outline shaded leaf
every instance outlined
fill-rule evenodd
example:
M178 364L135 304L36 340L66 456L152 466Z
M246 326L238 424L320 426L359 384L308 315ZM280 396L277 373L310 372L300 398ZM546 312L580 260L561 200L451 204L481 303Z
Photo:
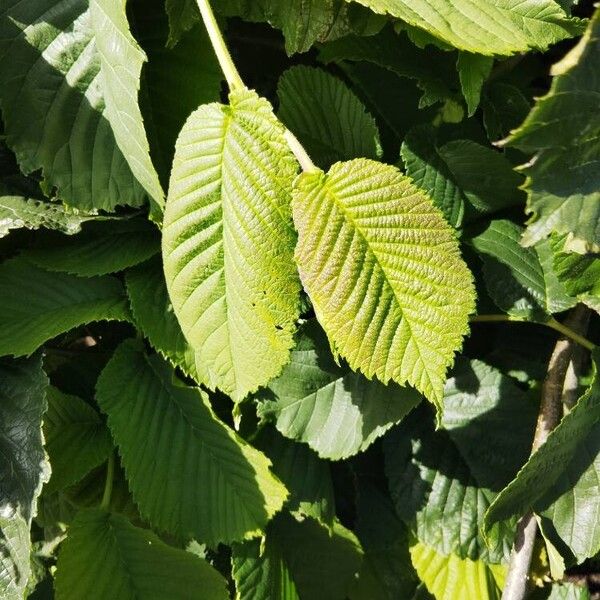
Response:
M229 428L215 417L205 394L197 388L187 387L175 381L173 370L158 356L147 357L135 341L126 341L119 347L99 378L97 386L97 399L101 408L108 416L109 427L119 449L133 496L140 508L141 514L160 530L171 532L181 538L193 537L199 541L210 543L247 539L259 535L272 515L280 509L287 496L286 488L269 472L270 462L264 455L247 444Z

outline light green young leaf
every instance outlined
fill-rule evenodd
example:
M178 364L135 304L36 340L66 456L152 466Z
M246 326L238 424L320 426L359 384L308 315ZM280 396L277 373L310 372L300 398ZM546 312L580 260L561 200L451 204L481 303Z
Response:
M521 246L522 228L507 220L493 220L484 231L471 239L469 243L474 247L483 261L483 272L488 293L499 308L516 317L545 321L554 307L554 299L549 293L553 291L547 288L545 274L535 248L529 248Z
M48 194L55 188L57 194L66 204L85 210L100 209L111 211L118 205L140 206L144 201L145 193L133 175L125 158L117 145L113 132L105 114L105 99L98 83L100 60L93 35L87 0L41 0L33 2L7 0L3 5L0 27L0 102L6 127L7 143L15 152L22 170L26 174L42 169L44 178L43 185Z
M462 559L454 554L444 555L437 552L425 544L419 542L410 547L411 556L413 564L420 578L425 584L429 592L438 600L455 600L459 598L463 600L500 600L506 571L506 567L499 565L490 565L480 560L474 561L468 558Z
M150 149L138 100L141 71L147 57L130 33L126 12L126 0L90 0L92 26L100 59L100 85L104 95L106 104L105 114L112 127L117 143L127 160L132 172L148 194L153 203L152 211L158 220L164 204L164 194L156 171L150 157Z
M493 65L493 60L491 57L467 52L459 52L457 63L457 67L463 95L467 104L468 116L472 116L479 105L483 85L490 73Z
M32 518L36 513L36 505L42 486L50 477L50 467L42 447L42 418L47 406L45 396L48 380L43 372L41 354L28 359L14 360L6 359L0 360L0 471L2 475L0 483L0 596L5 600L22 600L30 575L30 527Z
M74 237L57 237L42 246L25 251L23 255L37 266L45 270L62 272L85 277L91 277L120 271L140 263L160 252L160 235L155 226L145 220L110 221L85 227L82 233Z
M460 0L450 3L446 0L420 0L416 3L409 0L355 0L379 14L388 14L404 21L461 50L484 55L509 55L534 49L543 50L552 44L577 34L581 28L581 22L568 17L559 5L552 0L485 0Z
M207 600L225 600L229 598L225 579L208 563L188 552L168 546L151 531L134 527L125 517L96 509L88 509L80 512L69 528L67 540L61 545L56 571L55 588L57 600L106 600L129 600L136 598L147 600L196 600L200 595Z
M550 587L534 591L531 596L531 600L590 600L590 594L587 586L569 582L565 582L561 583L552 583Z
M310 321L303 326L298 335L296 345L292 351L290 364L285 367L281 375L269 383L267 393L262 394L267 400L259 405L258 411L261 416L274 419L277 429L288 438L305 442L322 457L334 460L344 459L366 449L372 442L405 416L419 403L422 397L410 388L403 388L393 383L387 387L376 380L370 381L361 375L339 366L333 358L325 335L316 322Z
M307 598L326 598L330 600L342 600L347 597L361 565L362 551L360 544L352 532L335 521L332 531L310 518L299 521L286 513L281 513L269 525L264 543L265 547L262 554L258 540L233 546L233 573L239 600L297 600Z
M277 93L280 101L278 116L287 127L295 134L315 163L326 169L335 161L363 157L376 159L381 157L382 152L377 125L362 103L342 81L320 69L299 65L288 69L279 80Z
M0 200L0 238L5 236L13 229L24 228L35 230L42 227L57 230L69 235L77 233L81 230L82 223L97 218L93 215L79 214L69 210L62 204L46 202L36 199L12 195L1 195Z
M190 116L178 139L163 227L163 255L167 286L175 312L187 340L197 353L196 366L201 381L211 388L219 388L239 401L278 374L288 360L298 313L300 285L292 256L295 237L290 216L290 195L297 164L283 136L283 127L276 119L268 102L251 91L243 90L230 93L230 106L215 104L204 105Z
M87 323L105 320L131 321L123 286L117 279L109 276L82 278L62 273L53 273L39 268L22 258L14 258L0 264L0 356L9 354L15 356L29 355L45 342L60 334Z
M46 494L63 489L79 481L89 472L107 459L113 447L109 433L96 410L79 397L63 393L53 386L49 386L47 394L48 400L48 411L44 417L43 428L46 448L52 467L52 476L44 490Z
M597 10L584 36L575 48L553 67L554 78L549 93L538 101L521 127L508 138L507 143L526 152L536 152L536 157L523 169L527 175L528 209L532 216L524 238L524 243L531 245L553 232L568 234L567 248L581 253L600 250L600 114L598 98L600 90L600 10Z
M273 464L272 470L288 489L290 493L285 509L298 518L302 515L311 517L328 526L332 526L335 515L335 503L332 479L328 461L319 459L316 453L303 444L295 443L285 438L272 427L268 427L261 430L260 435L253 439L253 445L258 449L263 451Z
M303 284L311 299L317 317L327 333L335 353L347 359L351 368L360 370L368 377L376 376L383 383L393 380L400 384L410 384L439 406L441 401L445 374L468 329L468 315L474 310L474 293L471 274L461 258L454 232L428 198L394 167L364 159L334 164L327 174L320 171L303 174L296 180L293 204L293 214L299 237L295 255Z
M172 368L157 355L146 357L139 342L126 341L119 347L99 378L97 386L97 400L101 408L108 416L109 427L120 452L132 493L142 515L157 528L183 538L193 537L199 541L212 544L252 538L260 534L269 520L282 506L287 496L286 488L269 472L270 461L261 453L246 443L232 430L215 417L205 393L177 382Z
M600 381L596 374L593 383L578 401L574 408L567 414L550 434L546 442L534 453L507 487L499 494L486 512L484 526L487 531L495 523L516 516L520 516L535 508L537 503L567 471L580 445L588 436L600 418ZM597 365L598 355L595 351L593 360Z
M172 362L174 366L181 368L187 376L197 379L195 363L195 353L186 340L176 318L168 294L160 257L156 257L126 272L125 277L126 288L135 322L138 327L155 349Z

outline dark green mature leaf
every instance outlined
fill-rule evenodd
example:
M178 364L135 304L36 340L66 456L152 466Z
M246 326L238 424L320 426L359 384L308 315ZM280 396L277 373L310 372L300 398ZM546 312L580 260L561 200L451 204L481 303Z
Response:
M444 555L423 543L418 542L410 548L413 564L419 577L437 600L455 600L459 598L463 600L500 600L504 581L505 567L501 565L490 565L481 560L474 561L468 558L462 559L455 554Z
M198 22L189 32L184 33L174 47L167 47L169 28L164 0L128 0L128 9L133 33L148 57L148 61L143 70L140 102L150 144L151 155L162 182L166 185L170 173L177 136L189 115L201 104L219 100L223 77L204 25ZM194 12L198 14L197 3L193 0Z
M509 133L523 122L531 108L527 99L519 89L513 85L503 82L492 82L486 85L482 93L481 103L483 114L483 120L489 139L495 141L505 138Z
M442 555L454 554L458 557L495 563L503 562L509 555L514 535L514 523L502 524L495 529L488 548L480 532L485 512L496 495L495 491L477 481L470 471L468 464L462 457L458 447L446 432L435 433L432 426L421 413L422 424L416 424L416 416L386 438L386 469L391 493L398 514L414 532L418 540Z
M234 432L216 418L205 394L197 388L187 387L174 380L174 371L157 355L147 357L138 342L126 341L119 347L99 378L97 386L97 401L108 416L108 424L120 452L133 495L143 516L159 529L170 532L182 538L192 537L208 543L246 539L259 535L272 515L280 509L287 496L286 488L269 472L270 461L261 453L246 443Z
M419 106L425 107L455 95L453 88L458 86L455 75L454 58L447 53L431 48L421 50L415 47L405 35L397 35L390 26L374 36L364 37L352 35L324 45L319 51L319 59L325 63L338 62L344 60L369 62L392 71L398 75L416 80L417 84L424 91Z
M117 205L140 206L144 200L144 191L137 182L116 142L111 126L105 117L105 99L98 83L100 60L94 40L87 0L43 0L32 2L7 0L0 11L0 101L6 126L7 142L15 152L22 170L27 174L42 168L44 177L44 188L49 192L56 187L57 195L67 204L85 210L97 208L111 211Z
M552 0L489 0L482 2L475 0L461 0L450 3L445 0L424 0L416 4L408 0L355 0L381 14L389 14L425 31L440 40L465 51L487 55L508 55L533 49L544 49L552 44L576 34L580 29L580 24L575 20L570 20L559 5Z
M311 517L326 525L331 526L335 516L335 504L332 478L328 462L320 459L314 452L305 445L289 441L272 428L268 427L263 429L258 437L253 440L253 445L264 452L273 464L272 470L288 489L290 494L285 508L296 517L302 515Z
M160 235L155 226L145 220L125 220L121 221L111 221L86 227L80 235L71 238L57 237L37 248L25 252L24 256L40 268L51 271L63 272L86 277L103 275L120 271L140 263L160 252Z
M434 129L428 126L420 126L411 130L402 143L401 155L407 174L412 178L416 185L428 193L449 222L458 228L462 225L463 219L468 220L486 213L490 213L523 202L525 195L517 189L524 179L514 171L511 164L498 152L470 140L455 140L440 145L437 141Z
M362 549L354 534L335 521L331 534L328 528L309 518L299 521L286 513L281 513L270 523L267 532L264 551L260 553L260 545L256 540L242 545L236 544L233 548L233 575L240 600L294 600L308 598L325 598L333 600L343 600L350 590L362 562Z
M130 32L125 9L126 0L89 0L92 26L100 59L100 84L106 102L105 115L110 123L118 145L127 160L132 172L148 194L153 203L153 210L157 218L164 205L164 193L150 156L150 149L138 100L141 72L146 56L133 37Z
M194 600L200 596L208 600L225 600L229 597L225 580L216 570L203 560L190 553L168 546L151 531L135 527L123 516L95 509L81 511L69 529L68 537L61 547L57 566L55 586L57 600L106 600L130 600L136 598L147 600Z
M438 406L441 400L445 373L468 328L468 315L474 310L474 294L471 275L461 257L454 232L428 198L394 167L365 159L334 164L327 174L320 171L303 173L296 181L293 203L293 215L299 238L295 255L303 285L311 300L317 317L327 333L334 351L348 360L350 367L361 370L366 376L413 386Z
M21 257L6 261L0 265L0 356L9 354L19 356L30 354L45 342L80 325L101 320L131 320L123 287L117 279L109 276L82 278L62 273L54 273L41 269Z
M168 294L160 257L156 257L126 272L125 277L127 292L135 322L154 348L171 361L173 365L182 369L186 375L196 379L195 354L192 348L186 341L180 326L175 316Z
M48 410L44 418L44 431L45 445L52 467L52 476L45 489L47 493L66 488L83 478L87 473L107 459L113 447L109 433L96 410L79 397L64 393L52 386L48 387Z
M581 255L563 251L562 246L565 238L550 241L554 254L553 266L560 281L571 296L578 299L596 311L600 313L600 257L596 255Z
M600 75L600 10L597 10L584 36L576 47L551 69L554 77L549 93L538 101L521 127L513 132L507 143L527 152L537 152L535 159L523 169L527 175L528 209L532 216L523 242L530 245L554 232L568 234L567 248L582 252L599 250L600 244Z
M238 90L230 94L230 105L211 104L202 106L189 117L178 139L164 220L163 237L163 260L169 294L186 339L197 353L196 368L201 381L211 388L217 387L239 401L278 374L288 359L299 309L300 285L292 257L295 237L290 214L290 195L297 164L283 136L284 128L276 119L268 102L250 90Z
M452 377L446 382L442 423L444 430L435 431L426 414L416 412L385 440L386 468L392 495L398 513L415 532L418 540L442 555L455 554L460 558L497 563L504 561L509 556L514 530L514 523L501 523L485 543L480 531L485 511L501 488L508 483L528 457L537 414L535 406L509 377L479 361L467 361L463 359L457 365Z
M36 505L42 486L49 479L50 467L42 447L42 418L47 406L45 396L48 381L42 370L41 355L29 359L13 360L0 360L0 471L3 475L0 479L0 596L5 600L21 600L30 575L30 535L29 530L32 518L36 512Z
M551 270L544 271L537 249L522 247L521 242L523 230L518 225L506 220L496 220L490 222L484 231L471 239L470 243L478 252L484 263L483 269L487 290L496 305L504 311L516 317L545 321L549 314L567 309L570 304L552 276Z
M412 567L409 551L409 533L406 525L399 520L395 513L391 502L372 483L362 482L358 490L356 532L365 552L362 566L358 581L350 592L350 600L395 600L401 598L410 598L419 581Z
M241 16L244 20L255 21L267 21L274 27L282 30L285 40L285 48L288 55L306 52L318 41L323 42L334 39L347 34L351 32L347 13L347 9L344 0L222 0L216 6L217 10L229 16Z
M444 394L444 408L442 416L442 425L466 462L471 473L479 483L497 491L509 483L529 455L538 412L538 404L520 389L513 379L504 375L496 369L479 360L467 360L461 357L446 384Z
M394 424L400 421L422 399L412 388L404 388L392 383L388 387L375 380L370 381L360 375L338 365L332 356L325 334L314 320L303 326L298 334L296 346L292 351L290 364L285 367L281 375L269 383L268 389L274 396L259 406L259 415L274 419L277 429L287 437L306 443L322 457L337 460L350 456L365 449Z
M379 159L382 153L377 126L374 120L357 97L347 87L342 81L320 69L303 66L295 66L285 72L280 79L278 85L278 94L280 101L278 116L283 122L296 136L305 148L313 161L323 168L327 168L336 161L360 157Z
M596 423L588 434L579 443L571 461L554 486L536 503L535 508L544 521L544 532L548 527L547 520L551 521L552 530L568 548L578 563L597 554L600 550L600 521L598 517L600 509L600 424Z
M0 200L0 238L6 235L13 229L25 228L33 230L44 228L57 230L68 235L78 233L81 229L81 225L86 221L95 219L95 215L78 214L68 209L62 204L46 202L36 199L13 195L1 195Z
M600 418L600 381L596 375L591 385L573 408L550 434L547 440L531 457L508 486L496 497L485 516L485 527L487 531L495 523L516 515L520 516L533 509L540 498L563 476L577 452L579 446L588 436ZM594 359L597 365L598 355L594 352Z
M480 55L467 52L459 52L457 63L457 67L463 95L467 104L468 116L472 116L475 112L479 104L483 85L490 73L493 65L493 59L487 56Z

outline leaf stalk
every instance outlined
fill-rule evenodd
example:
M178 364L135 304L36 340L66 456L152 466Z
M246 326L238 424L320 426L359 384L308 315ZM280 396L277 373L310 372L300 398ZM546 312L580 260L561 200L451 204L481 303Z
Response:
M107 467L105 485L103 496L101 501L100 508L104 510L108 510L109 509L113 486L114 474L115 461L114 452L111 453L107 461Z
M545 322L537 321L529 321L523 318L513 316L505 314L485 314L473 316L469 319L471 323L498 322L509 322L534 323L546 326L558 332L565 337L575 342L588 350L593 351L597 346L590 340L575 331L565 323L561 323L553 318Z

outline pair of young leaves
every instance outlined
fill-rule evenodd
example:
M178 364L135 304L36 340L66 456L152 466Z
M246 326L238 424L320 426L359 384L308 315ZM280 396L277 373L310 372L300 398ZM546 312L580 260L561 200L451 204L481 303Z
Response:
M335 355L342 355L353 368L380 380L412 385L434 402L440 402L445 372L467 329L468 316L474 309L474 294L471 275L460 256L455 234L429 199L394 167L363 158L334 164L327 173L312 167L297 178L297 164L268 102L247 89L233 89L229 105L205 104L192 114L181 131L177 144L163 226L163 258L169 294L185 335L196 353L196 367L201 381L240 400L277 375L289 359L295 325L300 313L300 293L302 284L327 335Z

